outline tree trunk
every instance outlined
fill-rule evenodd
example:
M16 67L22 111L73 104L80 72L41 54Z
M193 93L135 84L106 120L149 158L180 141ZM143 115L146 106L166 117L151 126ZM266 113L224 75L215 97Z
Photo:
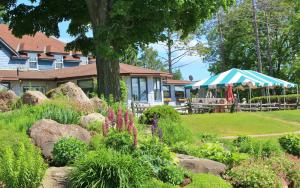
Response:
M97 77L97 84L98 88L97 93L99 97L103 96L108 100L112 96L115 102L120 100L120 72L119 63L117 58L105 57L104 49L102 44L106 41L105 39L105 35L100 35L99 33L104 26L106 25L107 17L112 6L113 0L85 0L88 8L93 30L95 50L96 61Z
M223 9L219 9L221 10L217 13L218 29L220 40L219 47L220 53L222 64L222 72L226 70L225 53L224 40L223 33L223 29L222 24L223 24L222 20L221 20L224 15L223 14Z
M168 53L167 51L168 59L168 63L169 73L173 74L172 73L172 34L170 30L168 30L167 33L168 37L167 46Z
M258 28L257 19L256 2L255 0L252 0L252 4L253 18L254 32L256 39L256 52L258 64L258 72L262 72L262 63L261 59L260 42Z
M269 20L268 15L266 15L266 23L267 39L267 52L268 58L269 68L269 72L270 76L273 76L273 69L272 60L271 45L270 31Z

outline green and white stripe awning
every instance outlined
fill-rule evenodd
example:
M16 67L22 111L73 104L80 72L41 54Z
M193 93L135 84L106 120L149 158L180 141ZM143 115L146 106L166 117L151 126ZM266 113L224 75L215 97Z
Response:
M211 77L207 79L202 80L190 85L186 86L186 88L190 88L194 89L201 88L208 88L227 87L228 85L239 86L245 86L253 88L262 87L274 87L278 86L288 88L297 86L296 84L272 77L258 72L250 70L242 70L233 68L233 69L227 71Z

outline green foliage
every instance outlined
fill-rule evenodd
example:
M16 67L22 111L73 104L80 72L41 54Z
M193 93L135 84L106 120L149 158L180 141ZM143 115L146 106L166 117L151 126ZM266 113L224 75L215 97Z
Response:
M133 144L133 139L131 135L126 131L121 131L121 132L113 130L112 131L111 130L106 138L105 137L104 143L107 148L110 148L122 153L128 153L126 154L132 153L134 149Z
M166 144L160 142L156 139L152 139L148 140L145 140L141 141L140 147L135 151L134 155L137 159L138 158L148 164L151 168L153 174L158 175L158 173L161 169L163 166L170 165L172 162L174 157L170 151L169 146L168 148Z
M296 135L287 135L285 136L284 136L280 138L279 137L279 142L282 147L289 153L297 156L300 156L300 136Z
M213 142L213 143L217 142L221 141L220 140L216 134L206 133L199 133L197 136L197 140L200 142L204 143L209 142Z
M11 148L14 151L16 151L16 147L17 148L20 146L17 144L22 143L26 146L24 147L29 147L31 144L31 142L29 138L24 134L12 131L6 130L1 130L0 133L0 156L2 156L7 147Z
M128 91L126 83L124 80L120 80L120 85L121 95L120 100L124 103L126 103L128 95Z
M71 138L63 138L56 143L55 142L52 154L53 152L53 160L54 164L58 166L62 166L66 165L73 164L75 160L83 156L88 151L88 147L86 143L75 138L69 137Z
M192 137L187 136L191 134L190 130L182 126L181 122L174 122L167 119L162 119L158 121L158 127L162 129L163 137L163 142L164 142L169 145L173 145L178 142L184 142L182 141L190 142L192 141Z
M140 160L134 159L129 155L125 155L111 150L102 149L102 150L93 151L88 153L85 157L79 160L75 163L75 167L72 171L70 175L70 179L71 187L78 188L90 188L94 187L103 188L134 188L141 187L143 183L148 180L150 176L150 172L148 166Z
M275 172L269 166L262 164L256 162L254 163L245 162L238 166L232 168L227 174L230 178L231 183L236 187L243 187L248 188L257 187L261 188L280 187L279 181L277 177Z
M165 183L157 179L154 178L149 181L145 182L142 186L142 188L178 188L178 186L175 186L168 183Z
M154 70L161 71L165 71L165 65L159 58L158 51L154 50L152 47L143 47L142 49L142 53L140 59L139 57L138 65L142 67L147 68Z
M251 138L247 136L238 136L237 138L233 140L233 144L238 147L242 146L240 145L242 144L251 142Z
M193 174L191 178L192 178L192 180L191 184L187 185L186 188L231 188L232 186L227 182L221 178L213 175L207 174Z
M14 188L18 187L29 188L35 188L39 187L46 169L46 166L41 155L40 151L36 149L33 145L29 144L24 144L20 142L15 148L7 147L4 150L3 155L0 156L0 182L4 184L8 188Z
M272 103L284 103L284 98L286 103L296 103L298 98L299 99L300 99L300 95L295 94L292 94L288 95L273 95L271 97L270 95L270 99ZM269 97L266 96L262 96L260 97L255 97L251 99L251 102L256 103L261 101L263 103L268 103L269 99Z
M173 165L170 165L163 167L159 172L158 176L161 181L169 183L173 185L177 185L181 184L185 176L185 174L184 170L177 166Z
M99 134L102 133L102 122L96 121L92 121L94 122L90 122L87 126L87 130L89 131L93 131Z
M239 151L243 153L247 153L253 156L258 157L270 157L272 156L281 154L282 152L278 143L270 140L264 141L254 140L250 140L252 141L247 141L240 143Z
M155 115L157 115L157 116L159 120L164 119L168 119L173 122L181 122L180 115L175 109L170 106L166 105L161 105L163 106L155 106L148 109L143 112L139 119L139 122L145 124L151 124Z

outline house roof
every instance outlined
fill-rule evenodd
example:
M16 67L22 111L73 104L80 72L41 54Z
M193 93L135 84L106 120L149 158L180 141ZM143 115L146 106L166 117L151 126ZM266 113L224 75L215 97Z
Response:
M6 70L0 70L0 81L4 81L25 80L60 80L73 79L87 77L93 77L97 75L96 68L96 64L95 63L91 64L78 66L60 69L56 69L44 71L26 71ZM120 75L125 76L147 76L168 77L172 77L172 75L168 73L157 71L125 64L120 64Z
M166 79L168 80L164 80L163 83L166 84L181 85L185 85L192 84L192 81L182 80L178 80Z

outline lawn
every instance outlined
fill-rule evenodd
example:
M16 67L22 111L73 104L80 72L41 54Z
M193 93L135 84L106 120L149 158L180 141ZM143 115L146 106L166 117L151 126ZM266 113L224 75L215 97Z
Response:
M295 110L293 111L264 112L248 113L237 113L229 114L231 113L208 114L182 115L183 125L190 129L194 137L204 132L217 134L221 136L251 135L256 134L263 134L282 133L287 132L300 131L300 110Z

